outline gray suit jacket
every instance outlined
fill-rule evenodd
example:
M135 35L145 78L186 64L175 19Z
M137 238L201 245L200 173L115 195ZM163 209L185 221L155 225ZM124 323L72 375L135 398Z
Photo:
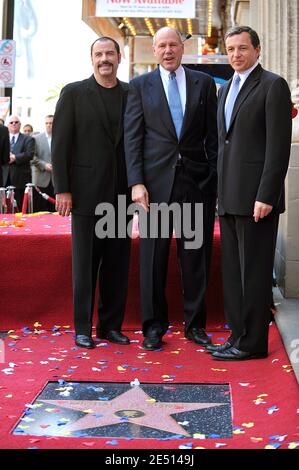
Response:
M51 163L51 151L46 134L47 133L42 133L34 136L35 142L35 150L34 157L32 163L32 183L40 187L45 188L49 185L52 175L53 174L45 170L45 166L47 163Z

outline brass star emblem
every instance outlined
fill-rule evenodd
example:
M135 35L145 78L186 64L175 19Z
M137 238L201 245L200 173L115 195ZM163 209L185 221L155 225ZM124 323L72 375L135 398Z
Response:
M152 398L140 387L135 387L110 400L105 401L91 400L39 400L45 403L87 413L73 423L64 426L64 429L67 433L87 429L119 424L125 421L121 418L126 418L125 422L173 433L189 437L190 435L171 415L184 412L216 407L225 405L227 403L197 403L175 402L158 402Z

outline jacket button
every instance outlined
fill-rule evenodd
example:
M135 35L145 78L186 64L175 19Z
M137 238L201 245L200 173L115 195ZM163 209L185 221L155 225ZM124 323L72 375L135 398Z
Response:
M225 144L229 144L229 140L225 140Z

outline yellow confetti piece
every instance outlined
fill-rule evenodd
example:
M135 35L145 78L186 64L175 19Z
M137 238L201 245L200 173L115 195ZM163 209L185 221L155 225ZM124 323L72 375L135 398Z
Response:
M171 351L172 354L178 354L181 352L179 351Z
M57 408L47 408L44 410L50 413L54 412L56 409Z
M276 449L276 447L270 444L267 445L263 448L268 449Z
M82 410L84 413L89 414L93 413L95 411L92 409L88 409L86 410Z
M245 434L245 431L244 431L240 429L237 429L233 431L233 434L237 434L235 435L241 434Z
M205 434L198 433L194 433L196 434L193 434L193 438L196 439L204 439L206 438Z
M145 361L145 364L152 364L152 361Z
M19 424L18 429L23 429L24 430L29 428L31 426L27 425L20 425Z
M291 442L290 444L289 442L288 449L294 449L298 447L299 445L299 443L295 442Z
M253 437L252 437L249 439L253 442L259 442L263 441L263 438Z
M40 327L43 325L38 322L35 322L34 325L35 328Z
M152 364L156 365L160 365L162 363L160 362L155 362Z
M20 337L17 335L9 335L10 338L14 339L18 339Z
M225 372L228 370L226 369L212 368L210 369L213 371Z
M121 366L117 366L117 370L120 371L126 371L126 369Z
M262 397L266 397L269 395L267 394L261 394L256 397L260 398Z
M248 422L250 423L242 423L242 426L248 428L254 427L254 423L252 422Z
M59 422L65 422L65 423L70 421L71 420L66 418L63 418L59 419Z
M157 401L153 398L145 400L146 402L150 403L154 403Z
M179 331L177 332L172 332L173 335L178 335L182 333Z
M282 365L282 368L285 368L283 369L287 368L292 367L291 364L287 364L289 365Z
M160 377L165 378L169 378L169 375L163 375Z
M205 447L200 446L196 446L195 449L205 449Z

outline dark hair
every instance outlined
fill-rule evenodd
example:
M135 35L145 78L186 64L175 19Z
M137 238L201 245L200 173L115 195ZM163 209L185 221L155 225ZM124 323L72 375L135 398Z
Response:
M260 40L258 35L257 32L250 27L248 26L236 26L231 28L226 32L225 37L225 42L228 37L230 37L236 35L238 35L244 32L247 32L250 36L253 47L256 48L260 45Z
M45 116L45 120L47 118L54 118L54 115L50 114L49 114Z
M93 48L94 44L99 41L102 42L110 41L114 43L117 54L120 54L120 47L116 40L115 40L112 38L107 36L103 36L98 38L92 43L91 48L91 54L92 56Z
M30 124L26 124L23 126L23 130L25 127L29 127L31 130L32 133L33 131L33 126Z

